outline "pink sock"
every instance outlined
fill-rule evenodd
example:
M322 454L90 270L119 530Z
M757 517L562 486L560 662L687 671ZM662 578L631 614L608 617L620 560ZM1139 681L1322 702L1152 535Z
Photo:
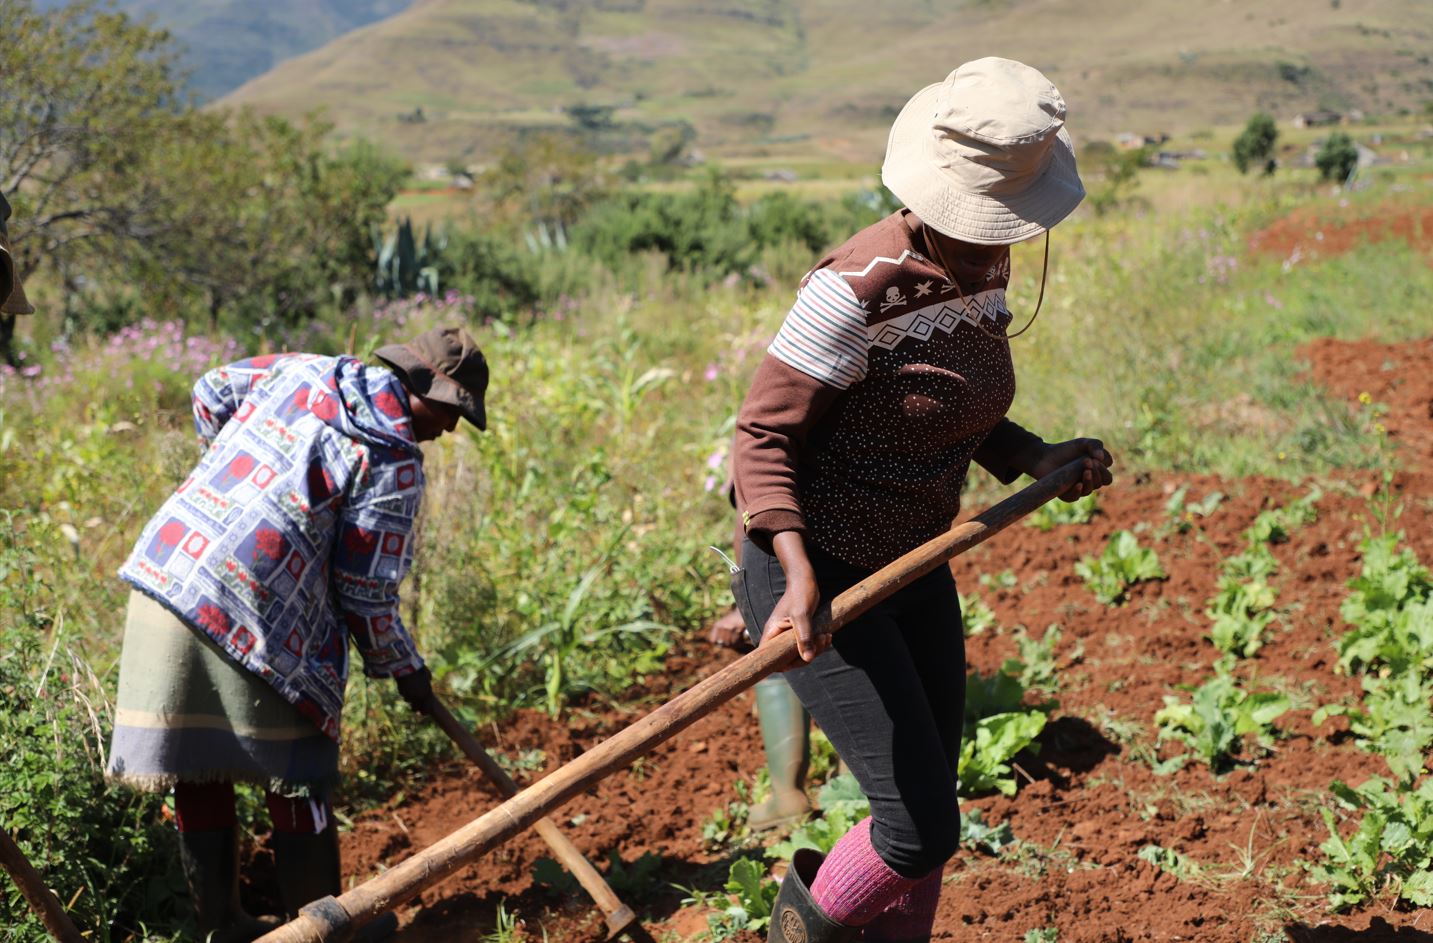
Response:
M871 943L899 943L906 941L926 940L930 937L942 889L943 868L937 868L894 901L863 928L862 938Z
M882 861L870 842L871 819L867 816L838 841L819 869L810 889L815 903L832 919L847 926L863 926L872 920L897 898L909 891L918 881L898 874Z

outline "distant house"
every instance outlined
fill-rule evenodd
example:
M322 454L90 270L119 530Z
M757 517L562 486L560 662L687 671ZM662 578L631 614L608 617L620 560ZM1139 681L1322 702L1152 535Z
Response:
M1152 135L1142 135L1129 132L1123 132L1116 136L1115 142L1117 147L1122 150L1136 150L1143 147L1155 147L1166 143L1169 139L1169 134L1162 132Z
M1343 117L1340 113L1329 110L1316 110L1307 112L1302 112L1294 116L1292 123L1295 128L1303 128L1336 125L1340 123Z

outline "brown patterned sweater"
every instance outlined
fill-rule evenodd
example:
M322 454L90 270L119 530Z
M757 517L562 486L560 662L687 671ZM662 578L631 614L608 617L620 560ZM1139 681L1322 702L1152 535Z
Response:
M905 209L863 230L826 257L803 280L796 301L755 376L739 415L733 452L736 501L749 535L761 545L783 530L801 530L815 545L848 563L874 570L946 530L959 511L961 487L972 457L1004 483L1018 477L1010 458L1039 439L1004 417L1016 392L1008 341L1000 337L1012 318L1004 304L1010 254L957 289L927 256L919 219Z

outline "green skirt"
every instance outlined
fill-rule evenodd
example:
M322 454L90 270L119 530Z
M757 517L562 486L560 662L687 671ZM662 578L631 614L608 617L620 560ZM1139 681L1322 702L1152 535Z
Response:
M192 628L164 606L137 590L129 598L112 743L107 768L107 777L145 791L167 791L176 783L251 782L283 796L327 796L338 778L338 745L261 678L234 661L200 631Z

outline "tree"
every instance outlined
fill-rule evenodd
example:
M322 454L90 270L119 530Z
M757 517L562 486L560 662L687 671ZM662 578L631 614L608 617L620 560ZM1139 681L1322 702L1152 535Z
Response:
M1359 156L1356 145L1348 134L1341 132L1332 132L1324 142L1314 158L1322 180L1346 181L1356 168Z
M1278 135L1274 119L1266 113L1260 112L1252 115L1241 134L1234 140L1233 151L1234 162L1241 173L1245 173L1252 166L1262 164L1266 173L1272 173L1274 168L1274 148Z
M0 21L4 21L4 41L0 43L0 76L4 76L0 105L0 188L16 209L10 231L24 277L46 264L56 267L58 280L68 288L75 283L77 262L89 243L106 238L143 238L146 231L134 168L180 107L175 76L175 56L167 33L136 24L123 14L104 10L91 0L40 13L29 0L0 0ZM9 360L13 317L0 321L0 352Z
M0 45L0 185L16 207L11 236L23 260L24 276L48 265L63 292L68 328L76 325L71 303L81 284L110 297L132 294L150 306L205 307L214 322L225 312L257 323L302 317L324 302L360 289L369 276L370 229L382 216L405 170L361 143L333 156L324 143L331 126L315 120L294 123L244 112L198 111L177 93L176 53L167 34L85 0L40 15L30 0L0 0L7 35ZM0 325L0 351L8 357L13 321Z

